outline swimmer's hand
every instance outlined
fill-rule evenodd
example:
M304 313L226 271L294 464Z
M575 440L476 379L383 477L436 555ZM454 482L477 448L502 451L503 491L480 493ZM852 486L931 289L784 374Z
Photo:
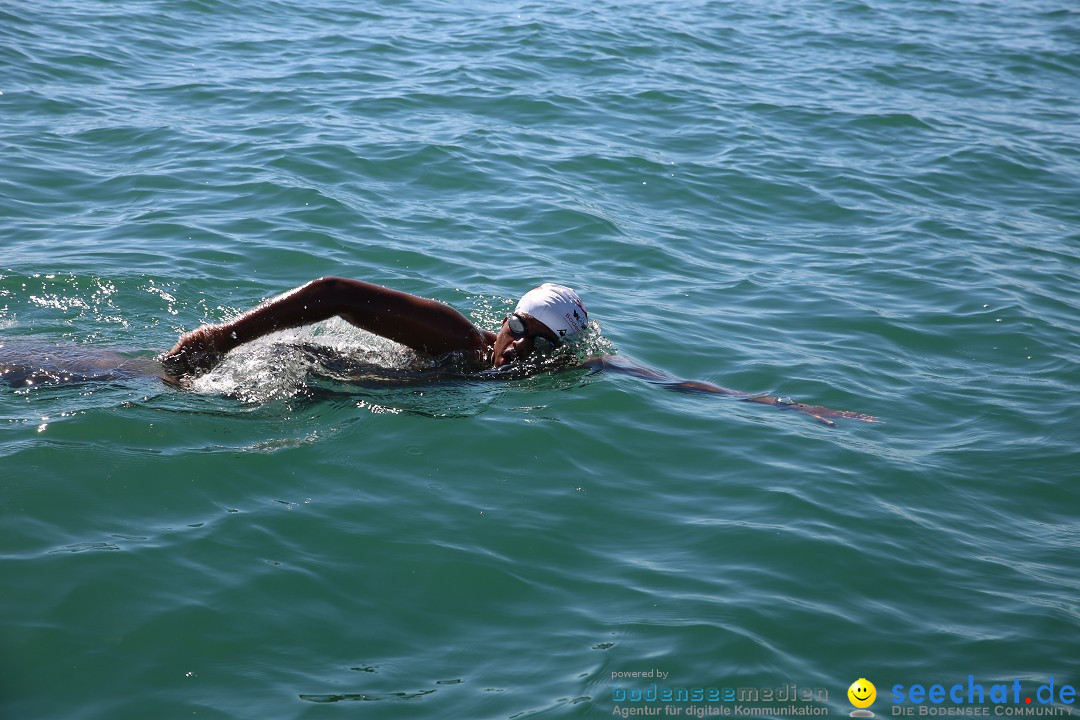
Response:
M881 422L877 417L853 411L837 410L821 406L811 405L795 402L781 398L766 397L759 399L754 399L754 401L772 404L780 409L800 412L828 426L835 426L834 418L849 419L872 423Z
M222 325L205 325L183 335L172 349L157 358L169 375L176 376L198 375L210 370L220 363L229 348L227 331Z

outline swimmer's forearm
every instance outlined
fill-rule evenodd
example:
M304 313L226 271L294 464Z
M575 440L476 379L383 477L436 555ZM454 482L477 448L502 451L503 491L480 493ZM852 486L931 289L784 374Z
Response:
M740 401L757 403L776 407L785 410L793 410L805 414L826 425L836 425L832 418L852 419L867 422L881 422L878 418L858 412L838 410L796 402L788 398L778 397L765 394L752 394L726 388L709 382L685 380L642 365L632 360L616 356L597 356L586 360L585 365L592 368L613 370L652 382L678 392L714 394L734 398Z
M609 355L591 357L583 363L590 368L610 370L640 378L663 386L676 391L712 394L750 399L755 396L703 381L692 381L681 379L664 372L643 365L633 360L621 356Z
M271 333L317 323L336 316L341 303L337 298L339 293L329 284L330 278L320 278L263 303L233 319L217 326L224 337L224 350L230 350Z
M834 418L852 419L867 422L881 422L877 417L852 411L840 410L797 402L790 398L780 397L764 394L751 394L733 390L705 382L697 381L675 381L661 383L672 389L683 392L698 392L728 396L743 402L757 403L774 407L781 410L790 410L804 414L827 426L835 426Z

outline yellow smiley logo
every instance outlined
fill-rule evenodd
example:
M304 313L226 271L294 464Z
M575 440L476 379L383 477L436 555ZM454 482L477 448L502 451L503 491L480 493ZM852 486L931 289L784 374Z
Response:
M848 690L848 697L853 706L857 708L867 708L872 704L876 698L876 688L872 683L864 678L860 678L851 685Z

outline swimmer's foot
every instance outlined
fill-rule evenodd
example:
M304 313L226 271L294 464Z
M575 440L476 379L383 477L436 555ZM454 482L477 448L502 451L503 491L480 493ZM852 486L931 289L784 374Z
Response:
M197 375L210 370L220 363L225 354L230 348L226 329L220 325L205 325L181 336L175 346L169 351L159 356L158 359L167 373L174 376Z

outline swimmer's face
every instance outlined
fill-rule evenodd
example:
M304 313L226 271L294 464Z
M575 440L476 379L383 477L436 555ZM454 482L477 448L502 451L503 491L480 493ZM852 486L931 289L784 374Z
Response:
M508 325L509 316L505 317L494 344L493 355L493 363L496 368L506 365L516 360L523 360L531 355L536 348L538 337L552 344L558 344L559 340L550 329L534 318L521 312L518 316L522 321L525 327L525 332L521 334L515 334Z

